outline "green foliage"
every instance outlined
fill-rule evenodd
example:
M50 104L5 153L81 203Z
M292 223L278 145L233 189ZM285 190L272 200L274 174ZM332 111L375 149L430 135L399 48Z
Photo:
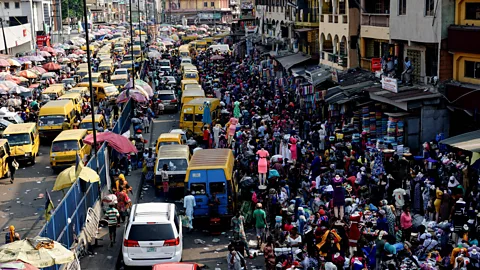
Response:
M83 5L84 1L82 0L61 0L62 10L62 19L66 19L68 17L73 18L75 17L79 19L83 18Z

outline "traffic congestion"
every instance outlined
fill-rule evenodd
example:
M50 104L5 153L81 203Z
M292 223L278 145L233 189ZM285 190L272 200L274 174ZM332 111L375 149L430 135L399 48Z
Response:
M0 59L0 124L2 135L0 140L1 190L19 205L7 209L37 208L28 230L18 230L14 211L3 211L2 221L6 223L5 244L9 245L26 238L32 238L45 210L30 201L53 195L55 203L77 181L100 181L95 171L84 167L104 141L111 148L107 169L111 187L103 198L100 226L105 233L103 242L112 258L121 269L144 267L156 269L340 269L479 269L478 224L478 183L467 176L465 156L439 144L440 138L427 144L421 154L414 155L389 142L372 141L363 130L352 130L347 120L337 122L331 116L302 109L299 94L301 88L292 74L277 77L273 58L254 49L244 56L234 51L228 27L167 25L152 34L142 24L136 26L132 38L127 24L96 26L91 42L79 36L66 43L43 47L36 54ZM128 102L132 104L130 130L116 135L113 130ZM103 257L103 249L92 248L91 256ZM391 119L396 131L403 128L402 123ZM31 192L33 197L12 198ZM87 45L92 57L87 60Z

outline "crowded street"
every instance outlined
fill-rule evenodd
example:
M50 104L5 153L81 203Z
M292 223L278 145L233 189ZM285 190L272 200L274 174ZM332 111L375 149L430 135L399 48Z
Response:
M422 8L402 0L390 14L390 3L325 0L274 5L273 13L283 13L278 22L266 1L241 2L234 17L231 11L193 17L163 14L159 25L157 4L145 2L156 14L141 14L140 7L134 24L130 2L129 18L103 18L98 8L84 6L85 24L75 18L75 34L70 37L71 18L67 18L68 35L51 41L49 33L38 33L34 49L21 51L3 37L5 54L0 54L0 218L4 242L0 246L0 269L112 269L313 270L384 270L388 269L457 270L480 269L480 126L477 122L476 91L460 92L478 87L479 59L451 38L446 49L443 39L433 46L400 36L388 20ZM479 18L480 3L470 0L448 10L446 2L439 13L463 23ZM350 30L357 11L360 16L359 33L327 33L329 24L348 24ZM436 18L436 3L426 0L425 17ZM435 29L436 33L460 35L453 26ZM169 3L168 10L180 10L180 4ZM454 16L455 10L466 10L466 17ZM287 18L300 24L283 23ZM216 1L209 6L216 11Z

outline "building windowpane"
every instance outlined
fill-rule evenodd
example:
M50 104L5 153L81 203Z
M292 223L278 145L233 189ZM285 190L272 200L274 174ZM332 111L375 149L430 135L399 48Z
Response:
M398 14L401 15L406 15L407 0L399 0Z
M433 0L425 0L425 16L434 16L435 10L435 1Z
M20 2L15 2L15 9L19 9L20 7Z
M466 10L465 19L470 20L480 20L480 3L466 3Z
M471 78L480 79L480 62L469 61L465 61L465 77Z
M204 7L208 7L208 2L204 2Z
M4 7L5 9L9 9L9 2L4 2Z
M215 2L211 2L211 7L215 7Z

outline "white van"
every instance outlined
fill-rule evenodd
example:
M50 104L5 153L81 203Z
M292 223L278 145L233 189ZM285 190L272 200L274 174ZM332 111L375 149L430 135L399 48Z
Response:
M213 52L218 51L220 51L220 53L226 53L230 52L230 48L229 45L223 44L214 44L216 45L212 45L208 48L213 50Z

